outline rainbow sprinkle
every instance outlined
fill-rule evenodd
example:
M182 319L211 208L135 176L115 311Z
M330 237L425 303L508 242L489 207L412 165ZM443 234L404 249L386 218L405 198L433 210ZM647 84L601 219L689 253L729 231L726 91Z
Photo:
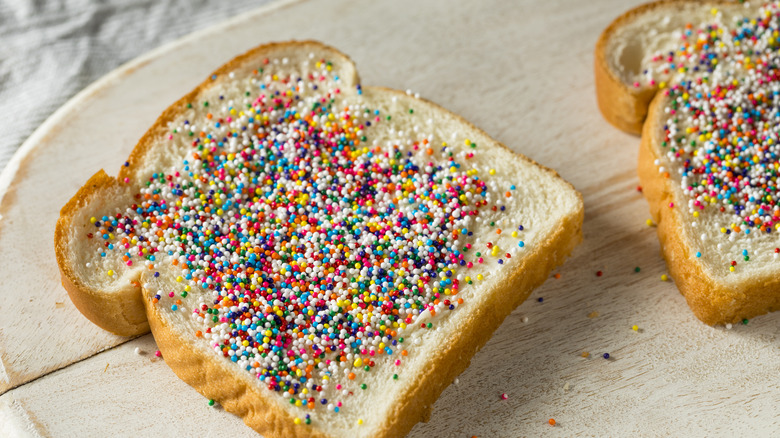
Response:
M457 296L463 286L484 280L482 272L472 278L466 271L488 263L502 264L528 247L519 224L511 234L515 244L500 249L498 227L493 241L480 243L470 230L481 220L497 228L506 199L517 195L515 185L501 188L478 175L498 173L465 165L479 146L471 138L461 141L466 147L452 147L419 134L397 132L397 141L384 147L371 136L377 126L393 123L392 116L361 102L361 87L344 99L334 64L320 59L308 75L264 73L266 65L280 65L279 60L268 60L249 77L244 100L192 102L188 107L200 109L205 118L173 122L166 139L189 146L185 158L172 169L152 174L134 195L134 203L121 212L93 217L94 230L85 237L101 242L100 256L119 256L128 267L141 266L158 276L173 264L178 290L159 291L152 301L172 312L190 311L199 328L192 336L207 341L216 354L246 371L296 406L338 412L353 392L330 380L345 377L356 384L350 388L368 389L364 378L380 361L400 367L408 354L403 335L407 328L435 329L435 315L456 310L464 301ZM294 422L310 424L310 416L299 416ZM402 117L415 117L413 107Z

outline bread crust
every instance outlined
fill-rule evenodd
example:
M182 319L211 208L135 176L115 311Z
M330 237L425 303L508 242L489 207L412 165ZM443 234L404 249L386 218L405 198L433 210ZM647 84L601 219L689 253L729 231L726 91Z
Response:
M649 204L651 215L656 223L662 252L671 276L693 312L700 320L709 325L733 323L767 313L780 308L780 277L774 276L759 278L738 287L731 287L716 282L705 270L701 262L694 256L695 252L684 234L680 208L668 208L669 203L676 205L686 205L685 200L678 199L673 190L674 179L663 177L654 161L659 158L656 152L660 149L657 143L657 134L661 128L661 116L664 106L664 96L660 94L653 100L642 134L638 162L638 173L643 193Z

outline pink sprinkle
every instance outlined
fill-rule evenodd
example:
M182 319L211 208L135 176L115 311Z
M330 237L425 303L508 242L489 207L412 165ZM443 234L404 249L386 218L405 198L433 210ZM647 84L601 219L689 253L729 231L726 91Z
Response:
M673 208L674 207L674 203L669 203L669 208Z
M638 82L634 82L634 84L633 84L635 88L639 88L640 87L640 83Z
M500 397L502 400L506 400L508 399L508 395L506 393L502 393Z
M155 353L156 358L157 357L161 357L161 353L158 349Z

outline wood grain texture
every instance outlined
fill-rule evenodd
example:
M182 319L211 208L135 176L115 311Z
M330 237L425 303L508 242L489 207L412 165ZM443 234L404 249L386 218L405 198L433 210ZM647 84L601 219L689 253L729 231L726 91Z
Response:
M636 188L638 138L615 131L599 115L593 85L593 48L603 27L638 1L579 2L571 0L505 2L429 1L363 2L313 0L251 14L194 36L132 65L78 98L68 115L37 134L0 205L0 391L17 386L0 397L0 435L180 435L205 436L215 429L239 436L253 436L239 419L207 406L206 401L183 383L161 362L133 354L134 347L153 352L153 341L147 336L101 353L105 349L126 342L92 325L76 311L60 285L50 240L59 207L100 167L114 174L137 140L165 107L199 83L207 72L248 48L267 41L314 38L335 46L354 58L365 84L413 90L459 114L511 148L553 168L585 195L584 242L571 259L505 321L461 377L435 403L430 423L415 426L410 437L482 436L768 436L780 429L780 313L766 315L729 330L705 326L694 317L672 283L659 280L665 269L654 230L645 224L649 208ZM559 423L553 428L546 423L550 417Z

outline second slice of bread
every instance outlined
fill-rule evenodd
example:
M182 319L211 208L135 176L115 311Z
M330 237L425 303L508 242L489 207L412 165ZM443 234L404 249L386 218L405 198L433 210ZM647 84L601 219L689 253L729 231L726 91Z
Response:
M719 192L708 199L706 209L701 198L707 181L699 180L696 172L712 170L710 166L687 172L687 182L683 184L683 163L680 154L693 160L699 154L723 155L727 164L730 154L721 154L709 128L691 117L699 110L692 110L688 95L698 99L721 84L732 87L735 80L745 77L741 70L730 67L733 58L748 55L723 49L727 56L702 64L700 57L682 58L677 52L700 42L712 32L729 40L733 30L761 13L758 6L729 2L702 2L677 0L652 2L629 11L614 21L602 34L596 49L597 92L602 113L609 122L623 130L634 133L642 131L638 170L643 192L648 201L670 274L696 316L707 324L733 323L780 308L780 262L777 258L780 233L746 225L733 209L743 201L735 199L733 204L720 203ZM742 160L753 159L749 150L741 146L733 148ZM664 131L667 126L674 126L678 133L672 138ZM728 171L714 177L728 179ZM754 172L740 167L735 172ZM720 136L728 135L724 132L714 132Z

